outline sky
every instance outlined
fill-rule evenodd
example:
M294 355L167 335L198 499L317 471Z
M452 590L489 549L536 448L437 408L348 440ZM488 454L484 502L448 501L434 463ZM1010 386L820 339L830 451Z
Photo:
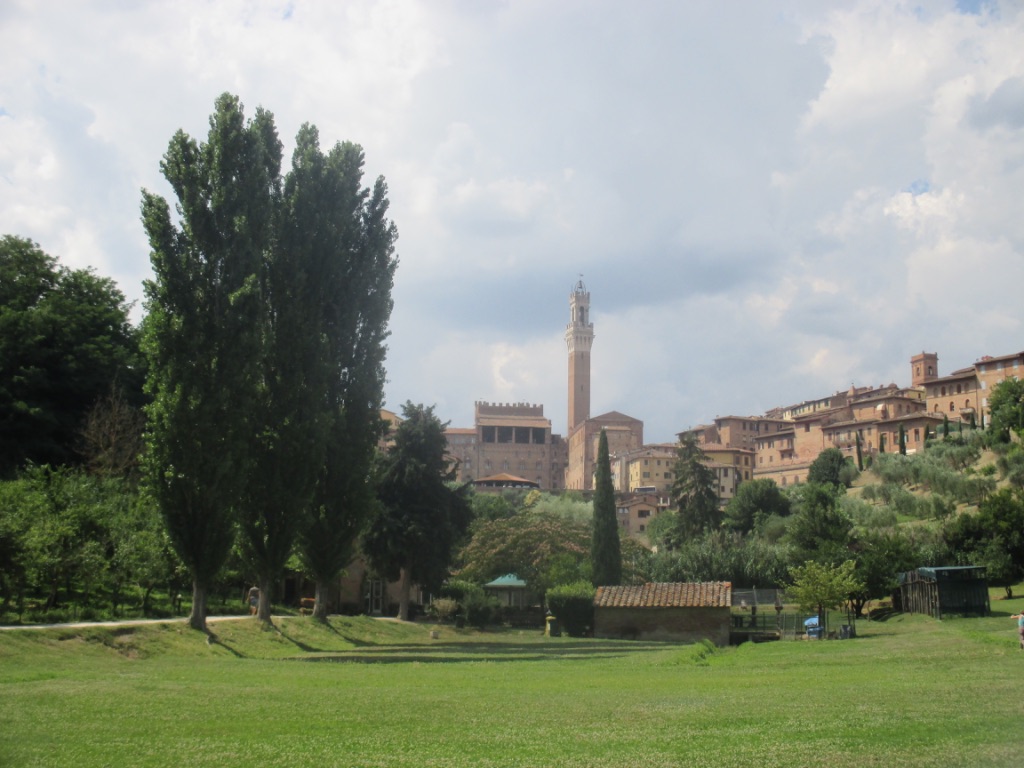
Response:
M910 383L910 356L937 351L941 374L1024 348L1024 2L1001 0L928 1L704 0L400 0L180 0L137 3L124 0L5 0L0 5L0 233L31 238L63 264L114 278L141 318L150 251L138 216L142 188L174 200L158 166L177 129L204 141L216 97L225 91L238 95L250 117L259 105L272 112L288 158L302 123L316 124L324 147L350 140L364 147L366 183L384 175L399 236L385 406L397 412L405 401L427 404L454 427L472 427L474 401L542 404L556 434L566 434L568 295L581 276L590 294L593 329L591 414L619 411L644 421L646 442L673 442L677 432L724 415L750 415L857 386Z

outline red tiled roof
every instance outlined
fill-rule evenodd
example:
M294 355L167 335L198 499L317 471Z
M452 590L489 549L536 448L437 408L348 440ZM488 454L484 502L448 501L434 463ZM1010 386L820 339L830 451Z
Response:
M731 582L708 582L704 583L649 583L637 586L598 586L593 605L598 608L617 607L629 608L634 607L666 608L671 607L731 607Z

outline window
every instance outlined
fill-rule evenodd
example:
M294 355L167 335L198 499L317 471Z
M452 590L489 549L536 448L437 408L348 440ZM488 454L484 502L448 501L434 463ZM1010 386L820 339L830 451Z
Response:
M648 518L650 514L650 510L639 510L638 513L638 518Z
M949 406L949 410L951 413L954 412L955 408L955 405L953 401L951 401Z
M916 442L920 442L920 429L915 427L914 432L914 441Z

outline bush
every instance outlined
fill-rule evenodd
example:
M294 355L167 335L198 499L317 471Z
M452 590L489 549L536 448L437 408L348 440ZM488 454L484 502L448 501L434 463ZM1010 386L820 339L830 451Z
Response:
M469 625L478 628L482 628L494 622L499 614L500 608L497 599L485 595L481 590L480 594L474 594L463 603L463 608L466 621Z
M452 621L459 609L459 603L455 600L448 598L438 598L431 603L429 609L430 613L439 621L444 622Z
M569 636L576 637L587 636L593 624L593 601L596 590L588 581L578 581L574 583L551 588L546 595L546 600L549 610L559 621Z

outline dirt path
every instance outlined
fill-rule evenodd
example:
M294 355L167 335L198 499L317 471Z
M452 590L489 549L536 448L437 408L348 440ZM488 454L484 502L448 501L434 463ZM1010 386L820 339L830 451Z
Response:
M117 621L89 622L25 625L8 625L0 626L0 631L31 630L62 628L120 627L124 627L155 624L183 623L188 621L187 616L167 619L140 619ZM235 615L231 616L210 616L206 618L207 623L214 623L224 621L254 619L248 615ZM281 618L275 616L274 619Z

